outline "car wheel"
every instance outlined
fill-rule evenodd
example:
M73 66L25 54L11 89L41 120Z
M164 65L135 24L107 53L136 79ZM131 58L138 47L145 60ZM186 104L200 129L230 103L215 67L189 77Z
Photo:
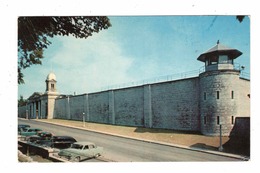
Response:
M75 157L75 161L78 162L80 162L80 156L76 156L78 157Z
M68 155L68 160L71 160L71 155Z
M99 153L95 155L95 158L99 157L101 154Z

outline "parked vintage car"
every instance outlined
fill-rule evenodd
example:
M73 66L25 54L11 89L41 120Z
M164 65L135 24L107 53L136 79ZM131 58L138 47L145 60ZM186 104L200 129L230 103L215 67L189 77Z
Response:
M24 131L28 128L30 128L30 125L24 124L18 124L18 133L19 135L21 131Z
M100 156L103 152L103 147L96 146L94 143L90 142L76 142L72 144L70 148L60 150L58 154L60 157L64 157L69 160L72 161L78 161L78 162L85 159L92 158Z
M38 141L46 141L51 140L51 139L53 135L52 133L43 131L38 132L36 135L29 136L27 141L35 143L38 143Z
M38 132L43 131L41 129L37 128L27 128L24 130L20 130L22 131L18 132L19 135L24 136L29 136L36 135Z
M52 141L52 147L62 149L69 148L71 145L72 144L78 141L72 137L68 136L53 136Z
M23 128L21 129L30 128L30 125L24 124L18 124L18 128Z
M61 149L69 148L74 142L78 142L73 137L67 136L52 136L52 137L46 140L37 140L36 143L37 144L47 147L49 147Z

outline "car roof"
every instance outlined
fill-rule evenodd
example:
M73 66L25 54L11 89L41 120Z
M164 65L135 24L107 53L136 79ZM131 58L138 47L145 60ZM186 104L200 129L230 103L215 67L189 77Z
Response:
M18 127L30 127L30 125L24 124L18 124Z
M79 141L81 142L76 142L73 144L84 145L96 145L94 143L86 141Z
M54 138L63 139L69 138L70 139L75 139L73 137L69 136L53 136Z
M29 136L29 138L42 138L40 136L36 135L31 135L33 136Z

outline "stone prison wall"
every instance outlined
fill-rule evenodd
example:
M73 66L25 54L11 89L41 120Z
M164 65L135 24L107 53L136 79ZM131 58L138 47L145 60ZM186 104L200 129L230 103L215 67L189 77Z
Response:
M126 88L111 90L94 93L79 95L56 99L54 113L54 118L76 120L83 120L84 115L85 120L91 122L121 125L142 127L159 128L192 131L200 131L199 104L199 77L187 79L150 84L139 86Z

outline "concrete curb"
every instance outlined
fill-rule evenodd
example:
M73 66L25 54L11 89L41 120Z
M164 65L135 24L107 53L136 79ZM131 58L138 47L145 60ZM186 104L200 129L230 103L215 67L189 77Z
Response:
M68 127L76 129L84 130L92 132L98 133L115 136L118 137L131 139L141 141L153 143L163 145L170 146L183 149L195 151L200 152L207 153L211 154L224 156L232 158L240 159L244 161L247 161L251 159L245 156L228 153L226 153L218 151L206 150L207 149L194 148L182 145L174 144L163 142L150 140L137 138L129 136L127 136L111 133L95 130L87 129L82 127L78 127L69 125L65 125L57 123L51 122L47 122L35 119L31 119L30 121L37 121L41 122L46 123L57 125L65 127ZM24 120L26 119L21 119Z

